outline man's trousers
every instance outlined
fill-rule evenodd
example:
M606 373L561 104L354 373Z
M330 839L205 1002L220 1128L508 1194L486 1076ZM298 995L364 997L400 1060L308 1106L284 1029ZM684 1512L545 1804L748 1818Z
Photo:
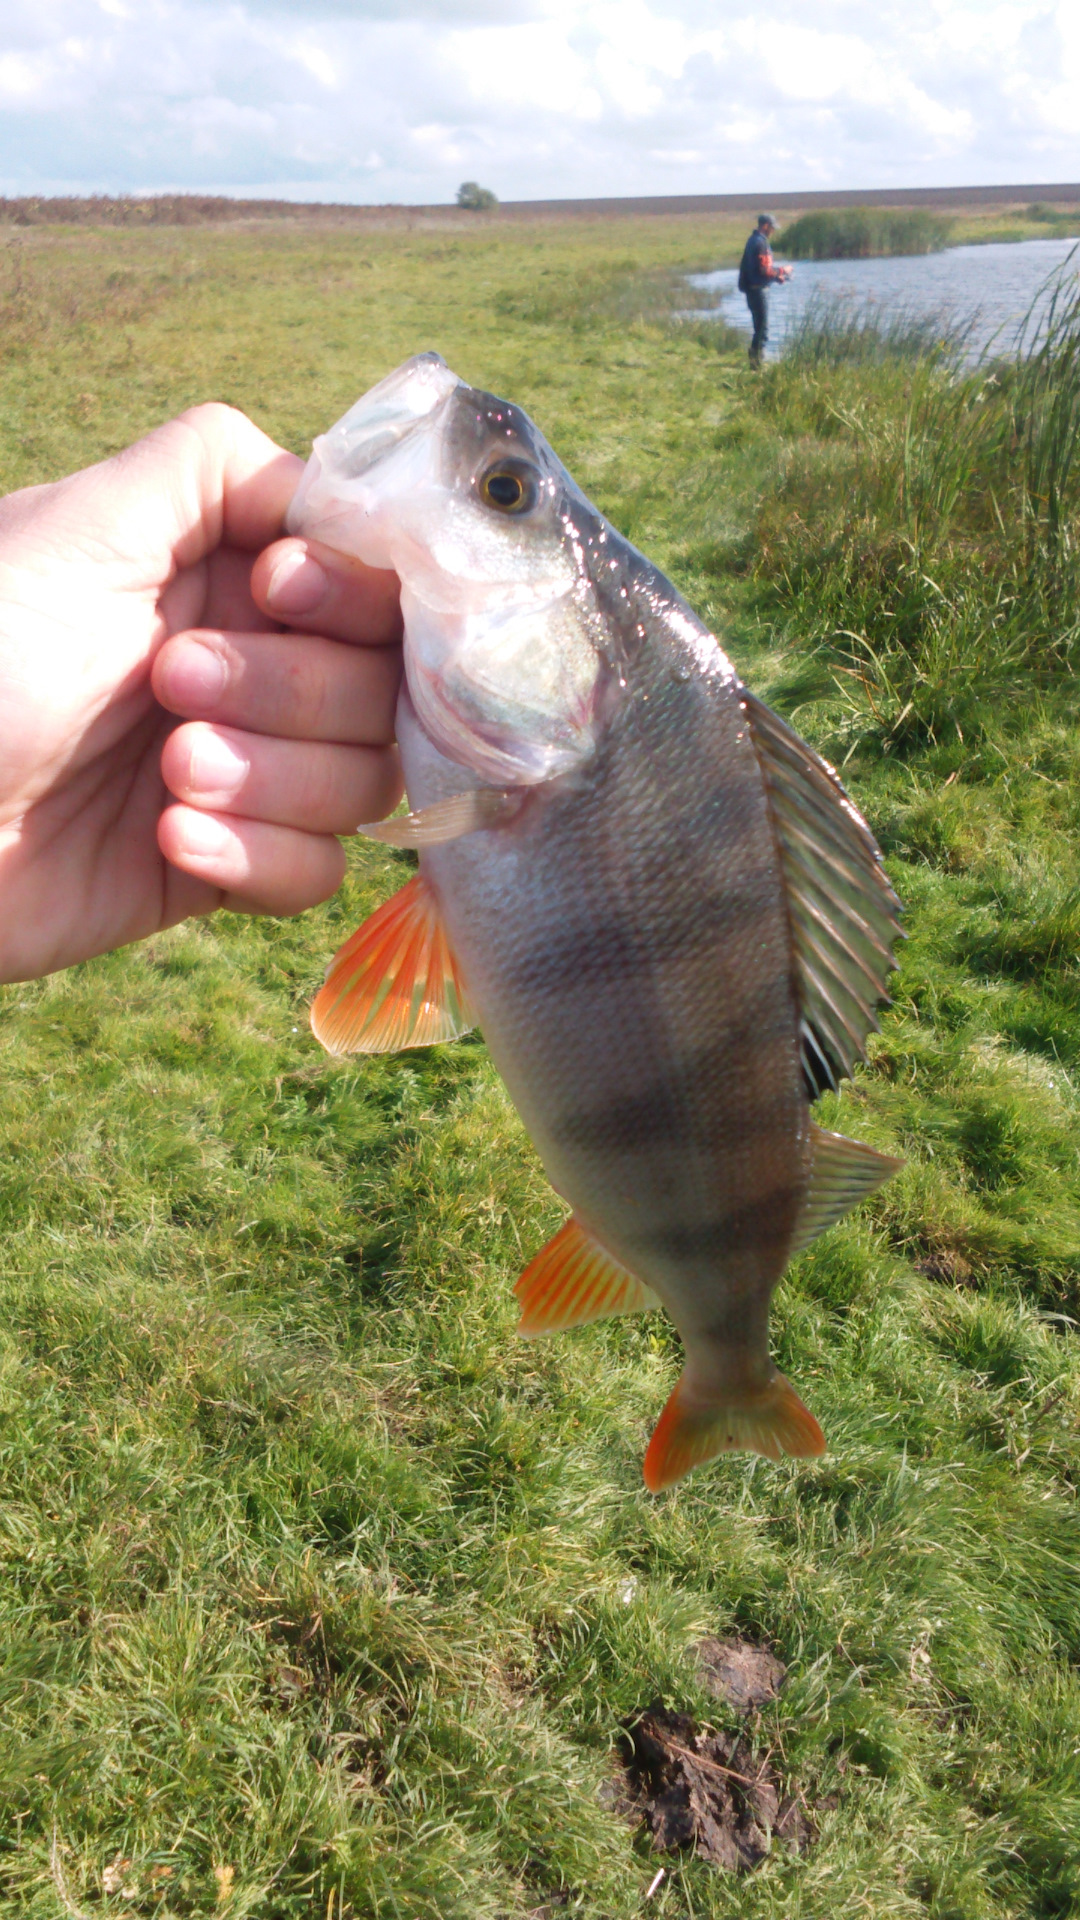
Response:
M767 295L763 287L747 290L745 297L754 325L749 354L751 364L759 364L767 338Z

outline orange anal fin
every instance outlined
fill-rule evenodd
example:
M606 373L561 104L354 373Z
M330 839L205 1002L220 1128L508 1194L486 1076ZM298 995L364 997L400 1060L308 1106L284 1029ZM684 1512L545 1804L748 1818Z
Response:
M417 876L373 913L336 954L311 1009L311 1029L328 1051L335 1054L391 1052L453 1039L476 1024L442 922L436 895L422 875Z
M674 1484L692 1469L726 1451L749 1450L776 1461L784 1456L809 1457L823 1454L827 1443L817 1422L782 1374L776 1374L768 1386L753 1395L731 1400L710 1399L688 1387L685 1371L669 1398L652 1437L642 1466L646 1487L655 1492Z
M601 1247L572 1217L525 1268L514 1289L523 1311L517 1332L526 1339L579 1326L607 1317L651 1309L661 1305L656 1295Z

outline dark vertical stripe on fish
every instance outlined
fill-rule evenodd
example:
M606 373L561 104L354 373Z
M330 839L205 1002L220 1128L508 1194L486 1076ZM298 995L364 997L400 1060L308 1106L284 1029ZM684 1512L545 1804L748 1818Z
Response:
M553 929L545 945L520 957L513 971L513 986L520 991L561 993L581 983L616 982L645 973L656 973L667 958L681 958L713 947L736 926L742 935L756 922L767 921L776 915L776 883L770 874L752 875L719 895L705 896L695 904L694 913L650 923L617 916L588 918Z
M754 1055L752 1050L792 1041L795 1017L785 975L768 988L759 989L754 1009L743 1020L728 1023L721 1037L695 1053L673 1059L668 1074L654 1079L635 1094L613 1094L603 1102L579 1108L555 1121L551 1136L584 1151L645 1151L661 1145L689 1148L702 1140L702 1108L713 1102L720 1086L728 1086ZM759 1102L752 1110L739 1114L738 1131L742 1139L766 1135L776 1126L776 1116Z
M772 1245L784 1248L790 1239L795 1215L802 1199L804 1187L787 1184L765 1192L756 1199L713 1220L697 1224L664 1225L640 1236L638 1243L676 1261L696 1262L702 1259Z

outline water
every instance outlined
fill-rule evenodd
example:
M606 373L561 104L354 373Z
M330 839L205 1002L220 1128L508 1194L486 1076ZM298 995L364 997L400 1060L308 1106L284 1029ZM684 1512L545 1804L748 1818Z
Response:
M769 357L777 357L788 329L815 295L830 301L851 301L856 307L879 306L884 316L941 317L970 326L966 350L972 360L989 348L1004 353L1014 346L1018 330L1045 280L1064 264L1077 244L1077 239L1050 238L1010 243L958 246L935 254L839 261L795 262L792 281L769 292ZM737 291L737 271L727 269L689 277L692 286L716 291L719 303L706 311L749 335L753 327L744 296ZM1072 266L1080 271L1080 252Z

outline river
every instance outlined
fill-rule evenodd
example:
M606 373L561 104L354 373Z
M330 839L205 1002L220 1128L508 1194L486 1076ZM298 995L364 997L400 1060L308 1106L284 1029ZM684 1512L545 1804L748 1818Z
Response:
M968 327L965 358L975 359L988 349L1007 351L1015 344L1019 327L1047 279L1063 266L1077 245L1077 239L1047 238L1020 242L957 246L932 254L850 260L794 263L792 281L769 292L769 358L778 355L788 330L815 297L877 307L886 315L941 317ZM689 276L691 286L717 292L717 304L706 311L749 334L752 327L744 296L737 291L735 269ZM1080 252L1072 266L1080 272Z

